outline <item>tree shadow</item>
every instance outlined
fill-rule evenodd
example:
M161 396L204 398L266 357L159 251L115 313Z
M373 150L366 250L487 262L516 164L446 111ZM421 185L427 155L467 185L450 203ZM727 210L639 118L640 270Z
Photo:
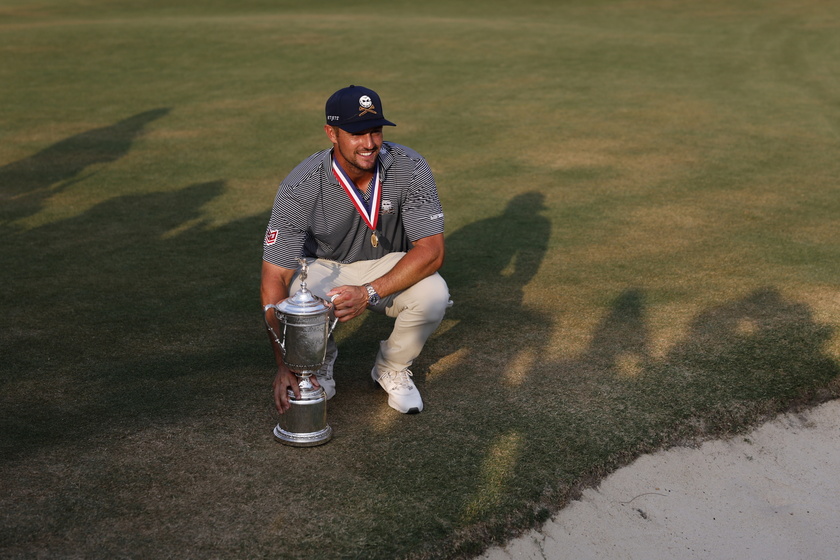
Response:
M148 124L169 114L170 108L160 108L140 113L108 126L90 130L64 139L27 158L10 163L0 168L0 221L23 218L34 214L43 206L43 201L86 177L79 175L92 165L113 163L128 153L133 143Z

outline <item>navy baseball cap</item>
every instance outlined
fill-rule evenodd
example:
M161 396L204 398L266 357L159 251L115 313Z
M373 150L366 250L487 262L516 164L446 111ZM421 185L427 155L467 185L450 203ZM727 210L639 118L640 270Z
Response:
M361 86L351 85L336 92L327 100L325 109L326 115L326 124L338 127L350 133L355 133L381 126L396 126L395 124L385 119L380 98L378 94L372 90Z

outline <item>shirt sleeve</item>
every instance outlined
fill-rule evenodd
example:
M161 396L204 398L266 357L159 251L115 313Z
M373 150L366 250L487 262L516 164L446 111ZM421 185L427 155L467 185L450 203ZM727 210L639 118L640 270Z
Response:
M303 207L300 201L295 198L293 189L287 185L281 184L276 196L263 244L263 260L280 267L290 269L296 269L299 264L297 260L303 253L303 249L307 236L307 225L299 219L304 216Z
M403 205L403 222L408 239L413 242L426 237L439 234L444 232L444 215L431 169L424 158L419 157L415 165L410 187Z

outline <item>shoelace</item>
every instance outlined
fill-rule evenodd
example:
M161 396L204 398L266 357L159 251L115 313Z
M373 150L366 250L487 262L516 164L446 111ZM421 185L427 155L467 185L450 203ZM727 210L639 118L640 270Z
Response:
M390 371L383 374L380 378L394 385L393 389L403 388L410 389L413 384L408 377L414 376L410 370L406 369L398 372Z

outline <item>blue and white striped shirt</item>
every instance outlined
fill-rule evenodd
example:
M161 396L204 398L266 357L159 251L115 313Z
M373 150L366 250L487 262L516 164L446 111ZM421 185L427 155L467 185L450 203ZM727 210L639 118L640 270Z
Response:
M444 217L432 172L422 156L410 148L384 141L378 158L381 169L382 194L377 227L378 247L371 245L371 232L332 172L331 149L315 153L301 163L284 179L278 190L264 240L263 260L284 268L296 269L298 257L315 257L346 263L379 258L391 252L408 251L414 241L444 232Z

